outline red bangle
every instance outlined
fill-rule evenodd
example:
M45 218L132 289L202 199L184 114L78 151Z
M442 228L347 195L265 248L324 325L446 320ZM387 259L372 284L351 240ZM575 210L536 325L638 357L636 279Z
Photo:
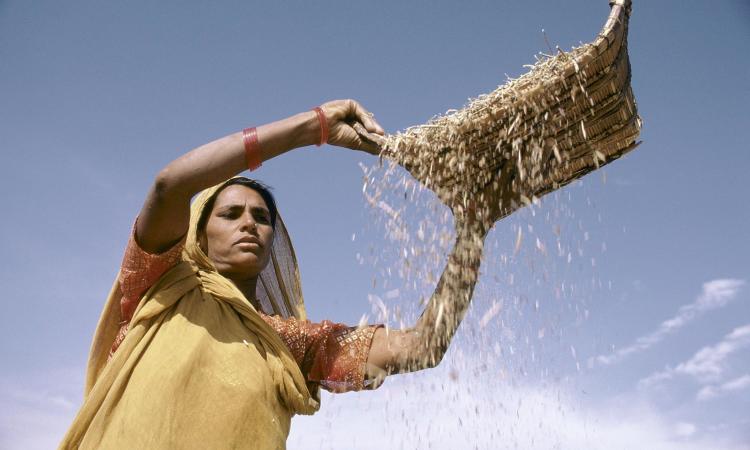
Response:
M320 146L328 142L329 130L327 121L321 107L316 107L313 109L316 113L319 121L320 127L320 142L315 145Z
M262 161L259 143L258 140L256 128L247 128L243 130L243 140L245 151L246 164L249 170L252 171L258 168L262 165Z

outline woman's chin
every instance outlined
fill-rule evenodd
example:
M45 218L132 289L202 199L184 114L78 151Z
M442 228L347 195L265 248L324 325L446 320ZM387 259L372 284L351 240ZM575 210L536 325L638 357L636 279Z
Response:
M263 269L265 265L263 261L255 254L246 254L232 262L231 267L227 272L238 274L244 274L247 276L257 276Z

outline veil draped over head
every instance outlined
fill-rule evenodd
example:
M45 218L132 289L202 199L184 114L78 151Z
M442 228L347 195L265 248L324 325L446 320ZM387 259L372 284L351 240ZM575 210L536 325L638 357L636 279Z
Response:
M212 198L225 186L226 182L200 192L192 204L189 228L181 262L167 272L142 297L130 323L127 334L112 358L108 360L109 349L118 331L120 317L119 306L121 296L119 283L115 281L97 326L88 361L84 403L60 448L78 447L84 440L101 446L105 436L123 431L110 429L140 413L138 405L149 405L162 391L180 394L183 384L204 382L188 394L194 404L196 395L205 399L205 404L183 406L173 413L186 416L186 433L194 433L196 417L205 417L216 406L217 398L224 398L221 411L236 409L245 411L240 427L253 427L253 434L260 439L270 423L280 423L268 444L286 436L291 414L313 414L320 407L317 388L311 393L297 364L286 345L236 286L220 274L199 246L198 223L204 209ZM258 278L257 297L263 313L306 319L297 261L283 220L277 215L271 259ZM164 366L178 353L182 366ZM222 381L231 378L230 388L235 390L229 395ZM216 441L211 445L230 446L230 441ZM246 414L257 415L256 425Z
M301 320L305 320L306 316L297 261L291 241L281 216L277 213L274 231L273 245L269 264L263 270L259 276L256 294L263 313L271 315L278 315L285 318L294 317ZM207 256L198 245L198 222L205 206L221 189L227 182L205 190L197 196L191 207L191 221L184 253L184 259L194 262L198 268L217 271Z

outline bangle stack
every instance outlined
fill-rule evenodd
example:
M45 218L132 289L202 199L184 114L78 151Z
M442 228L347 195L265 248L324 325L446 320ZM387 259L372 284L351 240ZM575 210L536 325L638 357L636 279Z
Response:
M320 127L320 141L315 145L320 146L328 142L329 132L328 124L324 114L321 107L316 107L313 109L316 113L319 121Z
M260 146L258 140L256 127L242 129L242 133L245 152L246 165L250 171L254 171L262 165L262 158ZM312 109L317 115L320 126L320 141L315 145L320 146L328 142L329 130L327 121L321 107L316 107Z
M258 168L262 165L262 159L257 134L256 127L248 128L243 130L243 140L245 151L246 164L249 170L252 171Z

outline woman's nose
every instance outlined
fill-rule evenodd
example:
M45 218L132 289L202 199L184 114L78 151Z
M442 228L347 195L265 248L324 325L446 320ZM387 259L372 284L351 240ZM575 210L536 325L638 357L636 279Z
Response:
M255 220L252 215L253 214L247 214L243 215L242 222L242 229L244 230L253 231L257 229L257 224Z

